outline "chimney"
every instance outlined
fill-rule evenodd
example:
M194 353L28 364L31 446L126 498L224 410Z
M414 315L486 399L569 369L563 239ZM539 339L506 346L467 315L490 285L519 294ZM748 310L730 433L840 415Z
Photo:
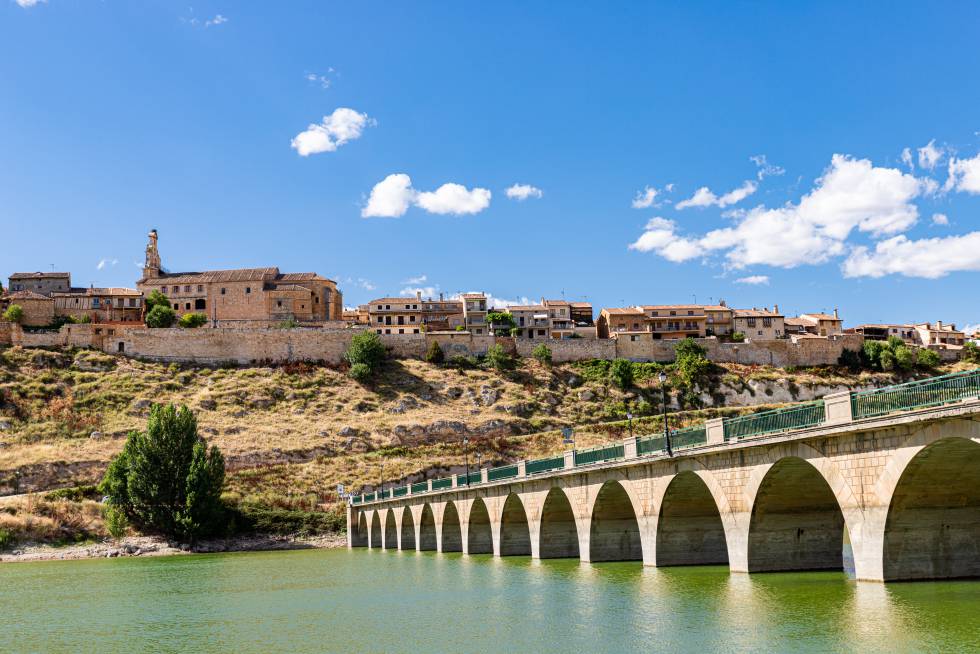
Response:
M440 292L439 297L440 301L443 301L444 297L444 296L443 292Z
M719 301L719 305L723 307L727 307L726 301L724 299L720 299Z
M835 307L834 310L834 315L835 319L839 319L839 313L838 308Z
M774 308L773 311L776 315L777 314L779 313L779 309L778 304L774 304Z
M943 326L943 324L941 320L937 320L936 323L936 329L938 330L942 330Z
M416 296L417 300L421 301L422 297L421 290L417 290L416 292Z

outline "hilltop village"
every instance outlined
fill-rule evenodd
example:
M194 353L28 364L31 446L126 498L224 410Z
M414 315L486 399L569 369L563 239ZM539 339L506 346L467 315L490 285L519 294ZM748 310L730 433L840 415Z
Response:
M713 361L787 366L835 364L845 350L860 350L865 340L900 339L905 345L937 351L944 360L956 359L971 336L943 321L894 324L864 324L846 327L838 311L784 315L777 306L738 308L722 300L715 304L641 304L596 309L588 302L544 298L535 303L493 307L487 293L473 292L450 297L384 296L357 307L345 309L338 283L315 272L283 273L276 267L172 273L163 266L156 229L149 232L142 275L133 288L73 286L69 272L14 272L0 298L0 345L43 346L82 346L154 360L212 363L231 361L238 363L304 361L339 362L350 337L362 329L376 332L396 356L422 357L433 340L452 355L479 356L497 342L521 356L545 341L558 361L623 358L639 361L665 361L673 359L673 346L683 338L698 339ZM152 314L152 306L163 304L162 320Z

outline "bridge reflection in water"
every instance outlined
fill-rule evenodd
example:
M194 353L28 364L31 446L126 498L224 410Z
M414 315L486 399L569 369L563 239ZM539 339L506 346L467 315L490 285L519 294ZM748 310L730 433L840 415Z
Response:
M842 570L846 559L858 579L875 581L980 577L980 369L866 392L835 394L823 400L728 420L719 419L675 432L675 455L665 456L661 436L640 437L595 448L483 471L467 485L455 476L354 498L348 509L349 546L451 551L540 558L577 558L585 562L635 560L651 566L728 564L732 572Z

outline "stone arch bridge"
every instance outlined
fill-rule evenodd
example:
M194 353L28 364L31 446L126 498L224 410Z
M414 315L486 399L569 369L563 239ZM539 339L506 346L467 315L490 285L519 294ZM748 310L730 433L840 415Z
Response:
M394 489L354 500L348 509L349 546L498 555L528 555L535 558L578 558L584 562L636 560L652 566L728 564L732 572L845 569L858 579L876 581L980 577L980 375L977 371L860 394L841 394L784 411L770 412L732 421L710 421L670 457L641 437L585 452L570 452L552 458L550 467L541 460ZM674 436L683 445L684 432Z

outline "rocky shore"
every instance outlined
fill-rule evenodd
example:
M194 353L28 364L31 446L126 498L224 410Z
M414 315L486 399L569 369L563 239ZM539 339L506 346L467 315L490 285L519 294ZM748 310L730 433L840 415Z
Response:
M317 536L302 537L296 536L272 536L256 535L231 538L203 540L193 545L171 541L160 537L142 536L133 536L115 540L64 546L38 545L25 544L5 553L0 553L0 563L105 558L158 556L226 552L285 550L346 547L346 538L345 534L329 534Z

